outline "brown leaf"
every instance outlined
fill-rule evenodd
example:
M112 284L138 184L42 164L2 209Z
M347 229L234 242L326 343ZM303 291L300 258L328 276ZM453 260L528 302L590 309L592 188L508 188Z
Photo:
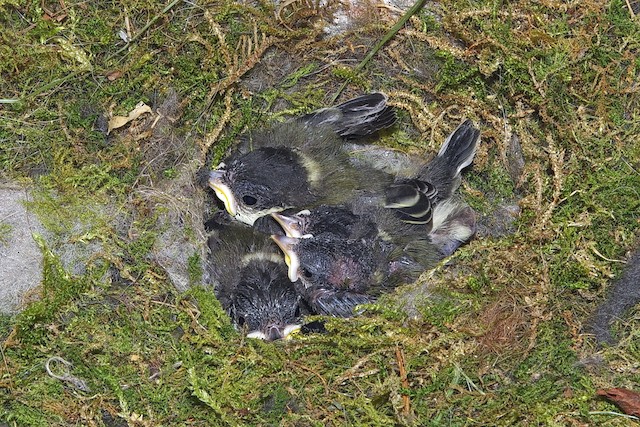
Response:
M119 70L115 70L106 74L106 76L109 81L113 81L121 77L123 73Z
M143 114L152 112L151 108L142 102L139 102L136 106L127 116L115 116L111 117L108 123L108 128L107 135L114 129L121 127L134 120Z
M601 389L596 391L597 395L602 396L616 404L626 415L640 416L640 393L624 388L612 388L610 389Z

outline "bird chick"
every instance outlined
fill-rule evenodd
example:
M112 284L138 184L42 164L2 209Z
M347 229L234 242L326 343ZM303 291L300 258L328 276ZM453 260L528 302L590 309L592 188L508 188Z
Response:
M289 278L314 313L342 317L352 316L357 305L372 302L379 290L378 285L385 283L387 272L385 255L382 247L376 241L356 240L344 240L330 233L326 233L307 239L297 239L284 236L272 236L285 255Z
M414 178L398 180L387 188L383 208L375 194L352 198L349 206L321 206L292 215L272 213L272 217L283 227L286 236L271 236L284 253L290 280L297 283L298 291L316 313L343 316L351 316L356 305L372 301L382 288L390 288L401 282L412 282L425 270L434 266L439 259L452 253L475 233L475 214L470 207L452 195L460 183L462 170L473 161L480 133L467 119L444 142L437 156L422 168Z
M302 208L322 203L333 204L345 202L356 191L380 191L393 181L387 173L370 168L355 168L343 147L345 139L363 137L390 126L395 122L395 111L386 105L387 97L379 92L353 99L335 107L322 109L294 120L275 125L268 129L250 134L247 142L243 144L215 170L210 172L209 183L229 214L239 221L252 225L258 218L290 208Z
M416 235L423 239L426 233L444 256L451 255L459 246L468 240L476 232L476 216L474 211L454 194L461 181L461 171L473 162L479 139L480 133L470 120L466 120L451 133L445 141L436 157L422 166L408 178L398 178L386 187L384 193L364 192L354 193L347 203L340 207L321 206L285 216L273 215L290 237L301 237L306 234L314 235L327 231L337 234L345 235L349 233L354 224L362 223L357 217L364 214L367 219L374 222L381 231L396 237L406 236L409 240ZM407 169L412 169L413 165L407 165ZM275 228L271 225L269 231ZM399 223L399 219L405 224Z
M291 217L278 214L272 214L282 225L288 236L272 235L273 239L283 251L289 279L296 284L296 288L314 313L343 317L351 316L356 305L374 301L377 295L400 284L414 281L425 269L433 267L442 257L441 253L430 241L427 235L408 231L412 226L404 223L387 210L379 209L378 223L365 215L357 215L343 207L321 206L316 209ZM299 234L310 231L318 234ZM389 227L389 232L380 227Z
M236 327L246 331L249 338L259 338L270 341L285 338L292 332L298 329L304 307L299 295L288 278L286 266L282 265L282 257L277 248L268 237L248 227L237 223L228 224L209 224L213 230L207 242L210 250L208 267L214 282L216 296Z

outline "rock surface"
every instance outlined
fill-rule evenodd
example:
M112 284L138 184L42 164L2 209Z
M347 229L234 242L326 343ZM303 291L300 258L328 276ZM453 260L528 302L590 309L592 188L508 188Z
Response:
M24 295L40 285L42 278L42 254L33 237L33 233L43 234L43 227L34 214L28 212L24 205L25 201L29 200L28 190L11 184L0 184L0 228L2 235L0 239L0 312L6 314L13 314L20 311Z

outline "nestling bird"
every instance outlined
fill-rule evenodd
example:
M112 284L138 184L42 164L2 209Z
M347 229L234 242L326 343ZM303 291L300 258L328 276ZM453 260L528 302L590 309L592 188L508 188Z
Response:
M367 293L371 290L376 292L377 288L372 282L380 272L382 284L386 275L385 257L381 247L374 242L341 239L329 233L306 239L297 239L284 236L271 236L284 252L286 262L289 268L289 277L314 313L319 314L346 317L353 315L354 306L373 301L374 296Z
M340 206L331 206L323 205L286 215L275 213L271 214L280 224L288 237L300 237L328 232L344 236L348 236L356 226L362 227L366 220L375 224L375 228L397 242L399 238L412 239L415 235L422 239L426 233L444 256L449 255L474 234L476 226L475 213L468 205L454 195L455 190L459 187L461 179L461 171L473 161L479 139L479 131L469 120L465 120L444 142L437 156L408 178L399 178L387 186L385 193L361 193L352 195L348 203Z
M301 299L287 275L287 269L282 262L282 256L277 247L268 237L244 225L236 223L226 224L215 222L208 227L213 229L208 241L210 256L208 265L214 284L217 297L237 328L247 330L247 337L264 339L269 341L288 337L290 333L298 329L304 309Z
M284 252L290 280L297 283L296 287L315 313L349 317L356 305L374 300L377 294L400 283L413 281L425 270L432 267L443 257L449 255L475 233L475 214L470 207L452 195L460 183L460 171L473 161L480 133L467 119L447 138L437 156L420 170L416 177L398 180L387 188L384 209L377 195L366 195L353 198L348 206L321 206L292 215L271 213L285 231L286 236L271 236Z
M393 242L385 240L379 235L371 236L367 227L362 227L348 238L327 232L308 238L294 238L274 234L272 238L283 251L288 269L288 277L295 285L298 292L308 304L312 311L318 314L346 317L353 315L355 306L373 301L381 292L391 289L399 284L414 280L425 270L425 264L434 265L441 256L426 238L421 241L423 247L418 248L418 238L413 243L415 252L396 246ZM420 264L413 258L418 252L421 257ZM366 235L358 235L361 230Z
M443 255L431 241L423 227L422 233L415 233L415 225L407 224L400 220L393 211L380 207L367 210L367 214L356 214L344 206L322 206L291 216L273 213L273 217L281 224L287 235L272 235L273 239L283 251L288 270L288 276L314 313L344 317L351 316L356 305L374 301L377 295L400 284L413 281L426 269L434 266Z
M386 104L388 98L379 92L355 98L335 107L322 109L294 120L275 125L265 130L251 133L248 139L215 170L210 172L209 183L229 214L245 224L253 225L258 218L290 208L303 208L320 204L338 204L346 202L355 192L364 191L380 192L394 180L388 174L365 166L361 168L355 168L343 147L345 139L360 138L392 125L396 118L394 110Z

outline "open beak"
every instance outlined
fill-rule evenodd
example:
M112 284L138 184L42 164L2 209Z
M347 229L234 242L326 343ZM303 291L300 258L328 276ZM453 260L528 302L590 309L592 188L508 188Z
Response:
M271 237L276 243L284 253L285 261L288 267L288 276L291 282L296 282L298 279L298 270L300 267L300 262L298 257L294 250L295 245L298 243L298 239L285 236L272 235Z
M237 204L234 196L231 190L227 185L222 182L222 178L224 174L224 171L215 170L210 172L209 181L208 181L210 186L214 191L219 199L223 202L226 210L232 216L236 216L237 212Z
M280 224L284 231L287 237L296 238L300 238L302 237L300 221L294 216L288 216L277 213L272 213L271 216Z

